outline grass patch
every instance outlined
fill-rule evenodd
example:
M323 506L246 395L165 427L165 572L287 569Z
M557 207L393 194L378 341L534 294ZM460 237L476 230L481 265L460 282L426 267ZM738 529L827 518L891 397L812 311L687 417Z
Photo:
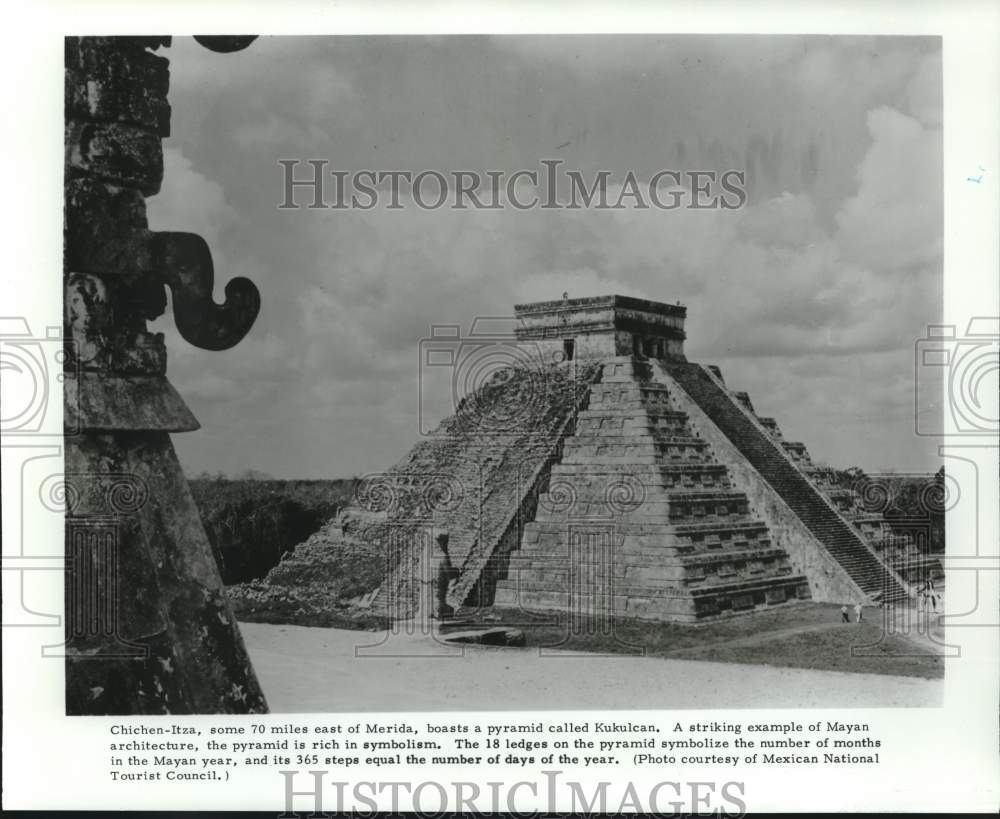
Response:
M787 607L695 625L621 619L614 619L609 629L589 618L582 618L572 632L560 613L531 615L520 610L485 610L477 616L484 626L499 623L524 630L528 646L611 654L642 654L667 658L764 665L793 668L920 677L930 679L943 678L943 658L899 635L884 633L880 608L866 608L863 623L841 623L840 606L833 604L798 603Z
M354 630L379 631L387 629L389 624L385 617L346 611L340 612L329 610L314 610L304 611L290 610L286 607L278 606L276 607L261 607L251 610L245 608L236 612L238 621L247 622Z
M314 533L329 520L350 500L353 480L251 480L214 478L190 480L189 485L222 575L223 581L227 585L246 582L263 577L283 556Z

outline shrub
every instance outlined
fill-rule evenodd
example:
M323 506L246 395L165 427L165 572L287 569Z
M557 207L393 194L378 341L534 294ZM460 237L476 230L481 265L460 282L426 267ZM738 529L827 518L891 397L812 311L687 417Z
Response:
M310 481L208 479L200 478L190 481L192 493L220 568L223 582L228 585L261 578L278 563L283 555L305 540L335 515L351 496L352 480Z

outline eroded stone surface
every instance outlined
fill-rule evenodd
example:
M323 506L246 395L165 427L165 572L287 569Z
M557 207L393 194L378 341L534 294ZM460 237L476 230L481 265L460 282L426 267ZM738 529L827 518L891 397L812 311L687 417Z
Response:
M460 573L448 596L452 607L491 600L496 578L503 573L509 551L517 546L523 525L534 513L534 504L580 404L599 368L592 366L551 365L540 369L523 368L500 373L496 380L483 386L423 441L387 472L362 477L350 506L275 567L257 588L242 588L235 592L250 599L272 592L293 596L307 613L317 606L345 605L352 600L372 612L405 619L416 614L422 589L428 586L430 567L424 563L435 531L449 533L451 561Z
M150 51L169 44L169 37L72 38L66 38L66 78L64 285L66 476L66 701L69 714L248 713L267 709L224 592L216 563L167 433L198 428L198 423L166 378L166 353L162 334L148 332L146 322L160 316L166 307L166 284L176 289L174 303L186 305L188 322L211 317L210 339L235 343L254 320L239 303L219 306L211 302L211 256L200 237L185 233L181 246L197 245L198 255L190 264L163 251L162 235L148 230L145 197L159 191L163 173L162 137L169 133L168 61ZM240 333L226 323L233 312L241 313ZM185 263L183 271L169 269L173 262Z
M249 662L236 624L229 612L217 566L168 435L161 433L92 433L67 439L67 559L73 563L67 584L68 640L67 705L71 713L238 713L266 711L264 698ZM99 697L91 693L95 687L105 688Z
M141 38L70 38L66 39L66 108L68 117L98 121L125 122L148 128L162 138L170 135L170 107L166 97L170 86L168 60L147 50Z

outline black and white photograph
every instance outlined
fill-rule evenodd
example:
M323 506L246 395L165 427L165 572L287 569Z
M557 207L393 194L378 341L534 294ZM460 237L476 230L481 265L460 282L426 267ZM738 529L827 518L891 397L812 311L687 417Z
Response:
M66 608L84 617L68 634L67 712L77 714L364 710L936 705L941 693L945 471L934 442L918 435L941 424L930 364L915 404L914 343L942 319L942 72L938 37L600 35L584 36L69 38L66 45L67 393L67 558L74 561Z
M11 239L19 290L2 312L5 712L45 711L23 768L51 742L84 758L102 807L115 792L131 806L197 808L347 809L343 787L374 810L390 777L407 778L412 810L424 785L453 794L459 810L536 810L511 777L544 778L550 810L665 811L655 795L670 776L675 810L801 807L824 775L840 794L825 809L982 806L996 789L954 790L981 778L997 742L969 726L996 722L998 376L997 183L997 47L985 43L1000 14L970 0L967 19L934 4L911 20L858 11L858 23L791 9L755 27L745 14L642 19L630 5L620 23L572 22L487 5L470 25L428 6L426 26L325 9L308 29L259 12L186 18L156 13L40 21L47 90L25 126L40 154L12 165L16 187L39 165L49 168L25 201L33 225ZM907 768L918 778L948 755L965 776L935 784L933 803L898 789L863 804L864 784ZM589 776L642 793L629 804L600 790L588 801ZM493 769L511 791L487 804L477 779ZM44 280L25 261L42 240ZM778 781L805 771L792 797Z

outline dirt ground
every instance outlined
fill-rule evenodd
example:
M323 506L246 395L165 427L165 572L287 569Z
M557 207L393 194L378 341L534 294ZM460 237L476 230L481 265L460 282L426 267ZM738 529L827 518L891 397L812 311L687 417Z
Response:
M429 636L254 623L240 623L248 649L272 712L356 712L377 711L614 709L939 706L944 682L939 679L724 663L656 657L603 656L579 652L532 648L458 647L440 643Z

